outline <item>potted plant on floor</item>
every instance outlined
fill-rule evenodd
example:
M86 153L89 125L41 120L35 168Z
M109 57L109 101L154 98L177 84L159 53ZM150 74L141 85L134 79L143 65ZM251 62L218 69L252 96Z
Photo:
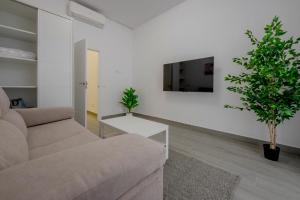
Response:
M264 123L268 126L270 138L270 144L264 144L264 157L274 161L278 161L280 149L277 145L276 140L276 128L284 121L292 118L300 108L300 53L296 50L295 45L299 44L300 38L295 39L292 37L285 39L286 32L282 28L282 24L278 17L274 17L272 23L265 26L265 32L263 37L260 41L255 37L251 31L247 30L246 34L251 41L253 48L247 54L247 56L239 58L234 58L232 62L239 64L244 68L243 72L238 75L228 75L224 78L233 85L227 88L230 92L239 93L242 106L235 106L225 105L225 108L229 108L252 111L257 115L257 120Z
M131 114L132 109L138 106L139 105L138 102L138 95L135 94L136 90L130 87L131 88L128 88L123 91L123 95L122 99L120 103L124 105L128 110L128 113L125 115L132 116L132 112Z

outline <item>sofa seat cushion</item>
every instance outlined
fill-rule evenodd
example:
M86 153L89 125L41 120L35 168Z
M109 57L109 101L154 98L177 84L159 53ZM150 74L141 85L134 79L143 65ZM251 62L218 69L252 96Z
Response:
M89 132L90 131L86 131L59 141L48 145L32 149L29 153L30 159L34 159L51 154L56 153L61 151L79 146L85 144L96 141L100 142L101 139L94 134Z
M0 171L4 169L12 166L18 164L28 161L28 148L25 136L21 133L19 129L17 128L12 124L6 121L2 120L0 120Z
M28 135L27 139L29 148L31 150L40 147L46 146L60 141L73 136L78 135L83 132L87 132L87 130L79 124L73 119L66 119L68 120L64 120L47 124L42 125L28 128Z
M95 142L70 149L29 161L19 166L13 167L5 170L5 173L0 173L0 199L13 200L33 200L37 199L42 200L96 200L94 199L109 200L118 199L133 188L163 167L165 160L165 155L163 145L140 136L134 135L127 134Z
M15 126L24 134L25 138L27 138L27 127L24 121L24 120L20 114L13 110L9 110L6 114L7 115L2 116L2 119L6 121L7 121Z

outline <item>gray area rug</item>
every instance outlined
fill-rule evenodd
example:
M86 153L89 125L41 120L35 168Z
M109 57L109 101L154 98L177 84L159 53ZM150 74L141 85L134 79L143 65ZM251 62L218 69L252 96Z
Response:
M165 165L164 172L164 200L229 200L232 198L232 194L235 187L239 181L239 177L223 170L209 165L193 158L186 156L175 151L171 150L169 158Z

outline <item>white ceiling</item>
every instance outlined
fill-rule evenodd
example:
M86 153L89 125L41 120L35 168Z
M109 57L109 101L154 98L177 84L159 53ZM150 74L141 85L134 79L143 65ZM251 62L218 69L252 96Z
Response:
M179 4L186 0L73 0L92 9L102 13L107 17L124 25L130 28L135 28L149 20L159 15L165 11Z

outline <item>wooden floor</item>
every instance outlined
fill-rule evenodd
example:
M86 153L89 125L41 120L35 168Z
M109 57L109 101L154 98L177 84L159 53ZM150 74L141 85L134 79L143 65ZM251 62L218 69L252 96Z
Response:
M234 192L233 200L300 200L300 159L299 155L285 153L281 153L279 162L275 162L269 161L263 158L261 149L256 145L250 143L237 141L237 140L225 137L214 135L176 126L170 126L170 147L175 150L219 168L240 176L241 178L240 182ZM156 139L162 138L160 135ZM98 122L94 122L93 124L98 124Z
M87 112L87 127L89 130L97 135L99 135L99 123L97 119L97 115L90 112Z
M300 200L300 157L297 155L282 153L279 162L269 161L263 158L261 149L256 145L231 139L224 137L198 132L184 128L171 126L170 129L170 140L171 148L200 160L216 167L218 167L241 177L240 183L235 190L233 199L238 200L256 200L260 199L269 200Z

